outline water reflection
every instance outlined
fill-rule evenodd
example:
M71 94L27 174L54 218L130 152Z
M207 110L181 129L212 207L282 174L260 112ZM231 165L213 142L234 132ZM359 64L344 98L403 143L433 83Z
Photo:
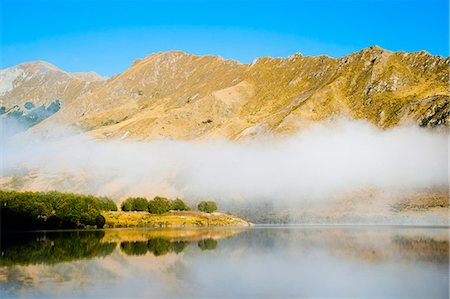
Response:
M121 230L54 232L2 236L0 266L0 297L39 297L43 298L80 297L135 297L158 298L209 297L256 297L260 298L307 297L363 297L448 298L449 258L449 230L440 228L335 227L272 227L262 228L211 230Z
M198 247L204 250L211 250L216 248L218 243L216 239L228 237L241 232L241 230L222 230L218 229L214 230L199 229L197 230L92 230L64 231L54 232L50 231L44 232L32 232L3 235L0 244L1 255L0 260L0 266L5 266L39 264L53 264L97 257L104 257L112 253L118 245L120 250L127 255L144 255L149 252L156 256L160 256L172 252L179 254L193 241L198 241Z
M181 253L189 244L189 241L176 241L172 242L168 240L161 238L154 238L156 239L151 239L146 242L139 241L135 242L131 242L127 241L120 244L120 247L123 252L128 255L144 255L148 252L151 252L155 256L159 256L164 255L171 252L175 252L177 254Z
M76 231L74 232L29 233L23 233L6 235L2 235L0 246L1 255L0 260L0 266L26 265L35 264L53 264L97 257L106 256L112 253L116 247L116 243L110 242L101 242L105 234L103 231Z
M205 239L207 240L202 240L198 241L198 247L203 250L212 250L216 249L218 242L216 240L212 239Z
M121 251L128 255L144 255L146 254L148 250L147 246L147 242L143 242L139 241L135 242L131 242L127 241L128 242L122 242L120 245Z

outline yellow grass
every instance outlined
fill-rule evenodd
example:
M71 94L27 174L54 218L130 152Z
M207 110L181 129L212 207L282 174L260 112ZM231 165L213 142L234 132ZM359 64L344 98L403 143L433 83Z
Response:
M103 215L106 219L106 223L105 227L114 228L152 227L155 228L172 228L195 227L213 227L236 226L251 226L252 224L238 217L232 215L221 213L211 213L211 214L195 211L171 211L161 215L151 214L147 212L124 212L120 211L116 212L111 211L109 212L104 212Z

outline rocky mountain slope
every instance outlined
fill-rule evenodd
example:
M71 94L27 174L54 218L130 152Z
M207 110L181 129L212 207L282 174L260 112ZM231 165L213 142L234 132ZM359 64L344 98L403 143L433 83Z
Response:
M199 139L218 136L234 140L265 133L291 134L316 121L338 116L366 120L382 128L386 128L409 123L427 127L448 126L450 122L449 58L431 55L424 51L415 53L393 52L374 46L337 59L326 56L313 57L296 54L286 58L262 57L248 65L214 56L197 56L175 51L153 54L143 59L135 61L131 67L122 73L106 80L94 74L67 73L45 62L26 63L0 71L0 100L6 111L17 105L24 105L27 101L36 104L48 104L57 99L61 101L61 110L34 127L38 129L56 123L79 127L99 138L118 138L151 139L170 137L181 139Z

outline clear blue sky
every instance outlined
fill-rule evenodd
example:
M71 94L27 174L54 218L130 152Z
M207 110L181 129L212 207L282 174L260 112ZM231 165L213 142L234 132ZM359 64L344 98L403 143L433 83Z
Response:
M449 9L447 0L296 0L274 0L270 1L242 0L179 1L171 0L146 1L142 0L1 0L1 69L26 61L45 60L67 71L94 71L108 76L122 71L129 67L134 59L142 58L154 52L176 49L195 54L212 54L247 62L261 56L287 56L297 51L305 55L325 54L336 58L375 44L387 49L411 51L425 50L435 55L449 56Z

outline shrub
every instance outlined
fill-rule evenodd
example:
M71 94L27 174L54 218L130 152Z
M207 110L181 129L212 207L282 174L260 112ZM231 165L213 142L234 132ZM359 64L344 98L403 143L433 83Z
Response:
M156 196L154 199L149 201L148 204L148 211L153 214L162 214L168 211L173 209L173 203L169 199L162 197Z
M190 210L190 208L185 202L178 198L173 201L173 210L186 211Z
M213 201L201 201L198 205L198 210L202 212L211 213L217 210L217 204Z

